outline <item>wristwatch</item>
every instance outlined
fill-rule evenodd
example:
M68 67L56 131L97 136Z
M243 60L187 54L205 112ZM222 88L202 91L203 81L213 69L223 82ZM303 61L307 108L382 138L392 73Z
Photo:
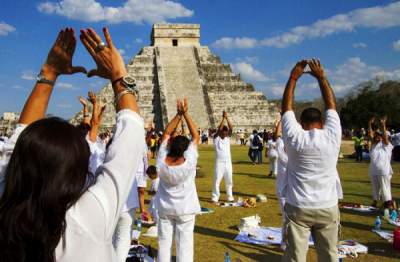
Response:
M43 75L41 71L37 76L36 78L37 82L37 83L41 83L48 84L52 86L55 84L55 81L53 81L46 79L44 75Z
M131 91L135 95L137 102L139 99L139 94L138 89L136 85L135 80L133 77L127 76L125 76L120 79L120 80L122 84L126 89Z

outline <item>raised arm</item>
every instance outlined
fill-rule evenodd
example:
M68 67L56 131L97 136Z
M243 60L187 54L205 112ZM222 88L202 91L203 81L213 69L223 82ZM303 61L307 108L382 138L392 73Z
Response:
M276 121L275 126L274 134L276 138L280 137L282 136L282 132L281 121L280 119Z
M82 104L83 108L82 112L83 114L82 124L90 125L90 118L89 116L87 102L88 102L84 97L80 96L79 99L80 103Z
M307 64L307 60L302 60L298 62L292 70L289 78L287 82L283 96L282 103L282 114L283 114L288 111L293 111L293 107L294 93L297 81L302 75Z
M183 112L183 116L186 122L192 138L192 140L195 144L199 144L200 138L199 134L198 133L196 124L193 121L191 117L188 112L188 102L187 98L184 98L184 102L182 105Z
M101 106L97 100L96 96L91 90L88 94L91 104L92 102L93 108L92 113L92 117L90 121L91 128L89 132L89 139L92 143L97 141L98 132L100 128L102 117L106 106Z
M384 144L387 145L389 144L389 139L387 133L387 129L386 125L387 117L385 116L379 121L381 122L381 126L383 134L382 135L382 139Z
M135 94L129 91L122 81L125 76L127 76L127 71L123 60L118 50L113 43L111 37L107 28L103 28L103 31L107 45L104 43L100 37L94 30L90 28L86 30L81 30L80 39L96 63L97 68L92 70L88 73L88 77L97 76L111 80L116 101L116 110L117 112L124 109L129 109L139 114L139 109L136 100Z
M226 111L224 111L223 114L224 118L225 118L228 125L229 131L229 135L232 135L233 130L233 126L229 118L228 119L228 115Z
M181 120L183 113L181 109L181 104L180 100L177 100L177 113L173 119L167 125L163 134L162 141L163 142L171 136L176 130Z
M374 131L372 127L373 122L375 121L375 117L373 117L369 120L368 125L368 135L371 141L373 139L374 135Z
M336 98L324 71L323 67L318 59L313 59L308 61L308 64L311 70L310 72L306 72L314 76L318 81L322 96L323 100L324 100L326 109L329 109L336 110Z
M48 105L54 86L59 75L67 74L72 74L80 72L82 73L86 73L85 68L72 66L72 59L75 51L76 43L73 28L65 28L59 32L57 39L48 54L47 60L42 67L36 83L30 95L25 104L18 123L25 124L29 124L45 117Z
M218 131L217 133L218 135L220 131L221 132L223 128L225 120L225 116L226 112L224 110L223 113L222 119L218 127Z

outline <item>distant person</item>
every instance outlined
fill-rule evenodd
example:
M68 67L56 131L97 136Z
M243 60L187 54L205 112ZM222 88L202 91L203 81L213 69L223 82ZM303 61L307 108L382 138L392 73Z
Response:
M150 197L151 195L151 200L149 206L149 212L150 212L154 222L157 224L159 219L157 207L156 209L155 205L155 200L156 194L158 190L159 184L159 180L158 173L156 167L156 166L151 165L147 168L146 172L147 176L151 179L151 184L149 192Z
M393 160L397 162L400 162L400 129L397 129L397 131L393 133L390 137L391 142L394 148L393 151Z
M263 142L262 138L258 135L258 131L257 130L253 130L252 135L250 135L249 140L249 148L248 155L254 166L256 163L256 162L259 158L259 149Z
M216 157L215 156L214 178L213 183L212 196L211 201L216 204L218 203L220 196L220 184L223 177L225 181L226 193L228 201L234 201L233 193L232 192L233 184L232 163L230 145L230 136L232 135L233 127L231 122L228 117L228 114L223 110L222 118L216 135L214 139L214 146ZM224 125L225 121L227 122L227 125Z
M364 140L364 136L363 136L361 131L359 130L357 130L355 136L352 137L352 139L354 142L354 147L356 156L356 160L357 162L361 162L363 159L362 153L363 153Z
M391 165L391 159L393 147L389 140L388 136L386 132L386 116L380 120L381 127L381 131L373 131L372 125L376 118L372 118L369 122L369 132L371 140L370 160L369 173L371 180L372 191L373 201L372 206L377 207L377 203L381 198L384 202L384 206L388 206L392 201L391 188L391 179L393 172Z
M266 149L265 154L269 159L269 168L270 172L268 176L270 177L274 176L275 177L277 176L278 168L278 157L277 144L276 137L275 133L272 137L272 139L268 140Z
M189 114L187 98L183 103L178 100L177 105L177 115L170 121L165 130L157 160L157 168L160 181L155 199L155 206L158 212L158 252L157 261L162 262L170 262L172 256L171 251L174 238L176 246L176 262L189 262L193 261L193 234L195 222L195 217L201 210L196 188L195 180L198 155L197 149L200 138L195 124ZM189 140L186 136L180 135L173 137L171 135L177 127L181 118L185 120L193 140Z
M337 247L340 219L337 199L342 198L342 191L336 166L340 150L342 129L339 116L336 110L336 100L323 68L318 59L299 61L292 70L284 92L282 104L282 128L283 138L288 157L287 170L288 187L285 194L286 199L285 210L287 219L286 230L286 247L282 261L296 261L301 262L306 261L309 237L312 233L319 261L338 261L338 252ZM326 116L324 121L321 111L315 108L306 108L301 114L300 123L297 122L293 109L294 92L297 81L302 75L307 64L312 69L309 73L317 79L326 108Z
M245 146L246 145L245 140L245 134L243 130L241 130L239 136L240 140L240 144L241 146Z

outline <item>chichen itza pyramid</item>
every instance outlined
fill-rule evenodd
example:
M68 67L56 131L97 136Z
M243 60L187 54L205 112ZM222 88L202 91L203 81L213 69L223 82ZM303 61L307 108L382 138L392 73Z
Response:
M252 85L242 81L240 77L232 72L230 65L221 63L220 58L212 54L208 46L200 46L200 24L154 24L151 35L151 45L142 48L138 54L131 59L127 65L129 75L135 78L140 94L139 104L142 116L147 124L154 122L156 130L162 130L176 113L176 98L188 97L190 105L189 109L193 118L200 128L216 128L221 118L223 109L227 111L236 129L247 130L269 128L273 125L277 112L277 108L273 103L269 103L262 92L255 91ZM107 84L99 93L100 98L103 103L113 105L114 97L111 84ZM103 128L111 128L115 123L115 113L114 106L108 106L103 119ZM82 118L82 113L78 113L70 122L77 124Z

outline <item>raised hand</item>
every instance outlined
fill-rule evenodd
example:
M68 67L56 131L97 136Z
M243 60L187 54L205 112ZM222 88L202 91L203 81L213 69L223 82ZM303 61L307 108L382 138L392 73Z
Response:
M107 44L105 44L99 36L93 29L81 30L80 38L83 44L86 48L94 60L97 66L97 68L89 71L88 78L96 75L110 80L113 82L123 77L127 74L126 68L123 60L117 48L113 45L111 37L107 28L103 28L103 31L105 38Z
M223 117L225 120L228 116L228 115L226 111L223 111Z
M86 107L87 106L87 102L88 102L84 97L80 96L79 99L79 100L82 105L82 106Z
M58 76L62 74L72 74L80 72L82 73L86 73L86 68L79 66L72 66L72 59L75 51L76 45L76 40L73 28L67 28L60 31L56 40L54 44L49 52L45 63L43 69L47 73L52 75L54 79Z
M183 111L183 105L181 100L179 99L177 99L177 114L181 116L181 114L182 116L184 112Z
M89 91L88 94L89 101L94 105L96 104L97 100L95 93L91 91Z
M374 123L376 119L375 117L371 117L371 119L369 121L370 124Z
M89 100L93 105L93 109L91 121L91 126L99 126L101 123L102 117L106 107L105 105L101 106L98 102L97 104L97 98L94 92L90 91L88 93Z
M290 76L290 78L296 81L301 77L304 72L304 70L307 65L307 61L306 60L302 60L298 62L297 62L293 69L292 70Z
M381 118L380 121L382 125L385 125L387 120L387 116L385 116Z
M187 113L188 109L189 105L188 107L188 101L187 97L185 97L182 103L182 109L184 114Z
M308 60L307 63L309 66L311 71L304 72L313 76L317 79L320 80L325 78L326 76L323 67L320 62L320 60L316 59L310 59L312 60Z

